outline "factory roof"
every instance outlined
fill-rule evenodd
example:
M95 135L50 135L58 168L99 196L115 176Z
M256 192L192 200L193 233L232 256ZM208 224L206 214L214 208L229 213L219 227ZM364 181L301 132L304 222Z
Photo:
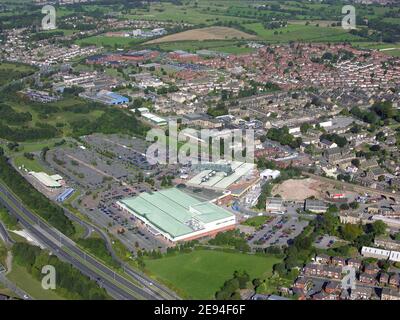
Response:
M54 188L62 187L60 186L62 185L51 176L50 176L44 172L33 172L34 171L30 172L30 176L31 175L37 179L41 183L47 187Z
M138 215L144 218L157 228L169 234L173 237L179 237L196 231L195 227L196 223L205 224L215 221L233 216L230 212L225 210L210 202L202 202L175 188L169 189L152 193L143 193L134 198L123 199L120 202Z

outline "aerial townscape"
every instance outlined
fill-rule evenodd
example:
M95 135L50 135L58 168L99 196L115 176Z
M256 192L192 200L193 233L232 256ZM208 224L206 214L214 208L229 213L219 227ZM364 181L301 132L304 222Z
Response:
M230 300L258 304L260 300L400 300L400 1L389 0L0 0L0 300L170 300ZM161 309L164 315L175 310Z

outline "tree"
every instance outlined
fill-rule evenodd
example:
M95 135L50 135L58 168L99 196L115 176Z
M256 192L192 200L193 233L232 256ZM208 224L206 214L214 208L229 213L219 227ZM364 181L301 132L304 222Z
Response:
M378 220L371 224L372 228L372 232L377 236L385 234L387 227L386 223L385 223L382 221Z
M360 160L356 158L357 159L353 159L351 162L354 166L358 168L360 165Z
M312 126L308 123L303 123L302 125L301 123L300 130L302 134L306 134L307 132L311 127Z
M354 210L359 208L359 203L354 201L355 202L351 202L349 206Z
M341 230L341 234L344 240L350 241L354 241L355 239L363 234L363 230L362 229L359 225L351 224L345 224L345 225L341 227L340 232Z

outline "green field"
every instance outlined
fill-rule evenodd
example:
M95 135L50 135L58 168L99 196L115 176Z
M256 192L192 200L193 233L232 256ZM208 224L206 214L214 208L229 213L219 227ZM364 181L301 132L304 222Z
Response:
M7 278L25 291L30 295L36 299L41 300L63 300L63 298L51 290L45 290L41 287L41 283L37 280L32 277L24 268L17 265L17 264L13 263L13 268L11 272L7 276Z
M126 18L144 20L159 20L166 21L183 22L193 24L201 24L210 25L219 22L236 22L241 23L254 19L248 19L232 16L225 15L225 12L218 13L211 9L203 8L200 6L197 8L192 5L177 6L170 3L155 3L157 4L152 4L149 11L145 10L131 10L130 14L125 16ZM215 4L211 5L215 7Z
M198 250L190 253L186 253L154 260L149 259L145 261L146 269L156 278L175 288L189 298L198 299L212 299L215 293L223 284L227 280L233 277L234 270L244 270L249 273L251 279L271 274L273 265L281 261L274 257L266 257L237 253L228 253L219 251L203 250Z
M246 47L246 42L241 42L229 40L206 40L204 41L186 41L168 42L149 45L146 45L146 47L157 49L165 51L184 50L190 52L194 52L198 50L205 49L224 53L235 54L242 54L249 53L254 51L254 49Z
M127 48L127 49L131 48L145 40L140 39L137 39L129 37L111 37L103 35L99 35L81 39L75 42L79 45L92 45L105 47L120 48Z
M258 228L260 227L269 221L273 219L272 218L267 216L255 216L257 217L252 217L243 222L242 225L252 226L256 228Z
M14 80L16 80L28 75L34 72L35 68L28 66L28 65L16 63L0 62L0 86L1 86Z
M265 41L274 42L302 41L321 42L353 41L358 41L362 39L345 31L340 27L326 27L313 25L297 24L290 24L286 27L275 29L265 29L261 23L256 23L252 24L246 24L245 27L256 32L259 38Z
M83 119L93 120L99 117L104 113L100 110L92 110L87 113L71 112L70 113L69 108L81 106L83 107L87 105L87 101L81 98L75 97L67 97L53 103L46 104L45 107L55 107L60 109L53 113L41 114L40 106L36 108L22 100L18 100L14 101L10 100L5 101L5 103L11 106L16 112L30 112L32 115L32 121L26 124L30 126L38 122L44 122L56 126L59 124L64 124L64 126L59 128L65 136L70 133L70 129L67 124L72 121ZM29 149L24 149L24 152L30 152Z

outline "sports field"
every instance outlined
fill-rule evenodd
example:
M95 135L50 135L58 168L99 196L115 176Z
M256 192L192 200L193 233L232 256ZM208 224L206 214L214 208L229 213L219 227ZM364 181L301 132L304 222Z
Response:
M227 280L233 277L234 270L245 270L249 274L251 279L271 274L273 265L281 261L274 257L266 257L237 253L228 253L219 251L205 250L198 250L190 253L186 253L154 260L145 260L146 268L156 278L169 285L173 284L173 286L180 294L193 299L213 299L215 293L223 284Z

